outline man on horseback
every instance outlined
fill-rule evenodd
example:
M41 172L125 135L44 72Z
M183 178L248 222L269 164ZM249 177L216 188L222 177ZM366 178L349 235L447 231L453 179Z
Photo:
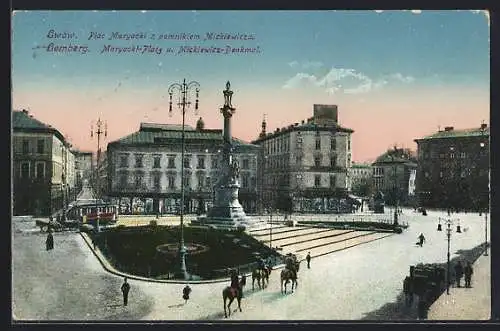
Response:
M231 284L230 286L232 294L235 298L237 296L238 292L240 289L239 278L236 270L234 269L233 268L230 272Z
M268 269L268 267L265 260L261 257L259 257L257 263L258 261L258 269L260 269L263 273L267 271Z
M296 256L290 253L288 253L285 259L285 263L286 269L290 270L293 274L295 279L299 278L297 277L296 262Z

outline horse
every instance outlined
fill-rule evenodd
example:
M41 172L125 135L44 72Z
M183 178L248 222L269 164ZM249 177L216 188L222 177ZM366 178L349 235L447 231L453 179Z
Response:
M271 272L272 268L270 267L266 267L268 268L260 269L254 269L252 273L252 290L254 290L255 279L256 279L260 290L266 287L266 282L268 285L269 281L269 276Z
M240 312L242 311L241 306L241 301L243 292L243 288L246 284L246 277L247 276L243 275L239 283L239 287L238 289L234 289L235 290L235 294L233 293L233 289L231 286L228 286L223 290L222 295L223 293L224 313L226 319L231 314L231 310L230 307L232 303L235 298L237 299L238 307L238 308ZM226 310L226 303L227 299L229 299L229 303L227 304L227 312ZM228 310L229 314L227 314Z
M281 293L287 294L286 293L287 285L291 279L292 282L292 288L291 290L293 294L294 288L298 288L297 274L299 270L299 262L295 262L295 273L291 270L287 268L281 271Z

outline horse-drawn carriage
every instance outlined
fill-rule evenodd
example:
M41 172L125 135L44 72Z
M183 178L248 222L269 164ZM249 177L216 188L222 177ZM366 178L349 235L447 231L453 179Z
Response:
M36 226L39 227L42 232L48 232L49 230L50 229L57 232L67 230L74 230L78 229L80 223L78 221L72 220L47 220L39 219L34 222L36 222Z

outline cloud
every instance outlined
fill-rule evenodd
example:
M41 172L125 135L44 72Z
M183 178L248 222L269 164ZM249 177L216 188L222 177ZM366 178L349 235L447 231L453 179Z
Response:
M341 93L352 94L366 93L372 91L378 90L391 83L407 84L412 83L415 79L410 76L405 76L400 73L396 73L382 76L377 79L373 79L364 74L353 69L337 68L332 67L323 77L303 72L298 73L285 82L283 89L293 89L303 87L312 86L324 89L326 93L331 94Z
M323 63L318 61L303 61L305 62L291 61L293 62L289 62L288 65L293 68L308 69L318 69L322 67L323 65Z

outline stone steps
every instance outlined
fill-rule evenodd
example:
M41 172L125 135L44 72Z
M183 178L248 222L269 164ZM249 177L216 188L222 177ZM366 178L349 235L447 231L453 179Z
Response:
M291 228L293 227L288 227L276 231L273 227L272 236L273 242L281 239L285 239L295 237L299 237L303 235L314 233L327 229L323 228L301 227ZM250 234L259 240L268 241L269 239L269 234L270 232L268 228L266 231L261 234L256 235L253 233Z
M275 248L276 246L283 247L291 245L295 245L309 242L313 240L318 240L323 238L327 238L337 236L349 231L350 230L337 230L333 229L317 228L316 231L311 231L307 233L303 233L299 235L285 236L276 239L273 233L272 240L272 244ZM269 243L269 235L263 242L267 244Z

